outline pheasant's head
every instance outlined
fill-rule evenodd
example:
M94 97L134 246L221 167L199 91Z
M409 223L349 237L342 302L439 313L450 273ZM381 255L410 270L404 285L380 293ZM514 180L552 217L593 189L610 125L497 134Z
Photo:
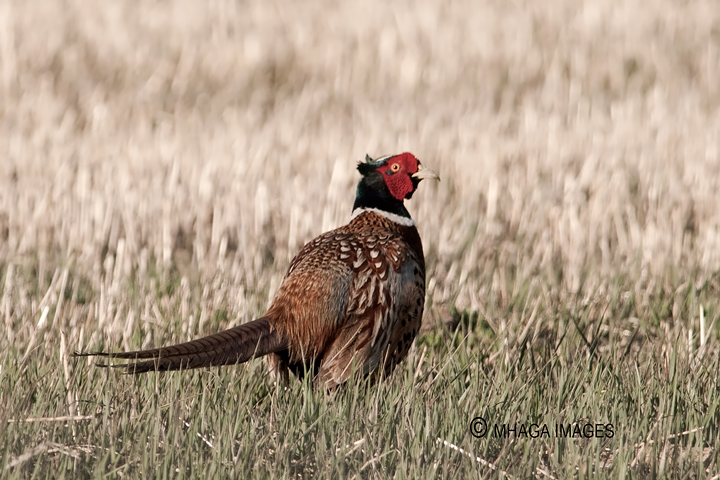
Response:
M372 208L409 218L409 214L403 204L403 199L410 199L417 188L422 179L429 178L439 180L439 176L431 170L425 169L417 158L412 154L407 152L395 155L384 156L374 160L367 155L365 162L358 163L358 171L363 175L358 186L354 210L358 208Z

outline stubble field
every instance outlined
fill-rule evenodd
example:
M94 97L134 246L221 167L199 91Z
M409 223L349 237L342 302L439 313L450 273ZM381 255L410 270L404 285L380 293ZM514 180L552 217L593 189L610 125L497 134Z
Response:
M713 1L431 1L386 3L179 1L83 2L0 2L0 478L24 478L587 478L720 478L720 29L720 10ZM357 179L356 162L365 156L410 151L441 175L442 183L424 182L408 206L423 239L428 267L425 325L407 360L379 387L357 382L331 394L300 380L276 387L261 360L237 367L131 377L70 356L73 351L135 349L183 341L257 318L266 309L293 255L311 237L348 221ZM477 416L486 419L488 434L476 439L470 425Z

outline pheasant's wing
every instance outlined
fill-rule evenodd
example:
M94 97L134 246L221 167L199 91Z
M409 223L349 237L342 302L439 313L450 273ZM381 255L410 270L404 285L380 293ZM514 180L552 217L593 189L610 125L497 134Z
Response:
M424 268L402 237L396 235L368 233L359 235L340 242L341 258L352 268L352 280L349 290L344 322L333 341L324 354L318 375L317 381L329 387L341 384L347 380L354 369L363 374L376 371L382 362L394 364L405 356L417 332L422 315L422 303L418 304L418 299L424 303ZM400 345L392 351L388 349L395 347L399 340Z
M281 336L288 339L289 350L283 355L283 366L301 365L308 366L313 365L317 359L321 357L345 320L345 315L353 273L352 268L339 258L339 246L342 239L347 238L349 234L339 229L319 236L304 246L292 261L288 270L268 311L265 315Z

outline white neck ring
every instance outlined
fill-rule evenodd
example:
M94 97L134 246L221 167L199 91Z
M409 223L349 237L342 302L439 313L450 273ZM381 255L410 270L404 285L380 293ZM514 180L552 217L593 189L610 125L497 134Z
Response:
M414 222L411 218L405 217L392 213L380 210L376 208L356 208L352 213L351 220L355 218L361 214L367 212L372 212L382 216L388 219L393 222L404 226L409 227L415 226Z

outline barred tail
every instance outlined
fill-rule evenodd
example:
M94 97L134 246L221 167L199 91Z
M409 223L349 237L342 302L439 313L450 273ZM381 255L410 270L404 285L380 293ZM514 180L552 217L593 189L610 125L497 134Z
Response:
M171 346L139 351L110 353L104 352L74 353L75 356L101 356L111 358L134 360L127 363L111 365L97 364L104 367L124 368L127 374L136 374L151 371L160 371L181 370L242 363L254 358L286 349L288 344L271 327L266 317L258 319L218 333L188 342Z

